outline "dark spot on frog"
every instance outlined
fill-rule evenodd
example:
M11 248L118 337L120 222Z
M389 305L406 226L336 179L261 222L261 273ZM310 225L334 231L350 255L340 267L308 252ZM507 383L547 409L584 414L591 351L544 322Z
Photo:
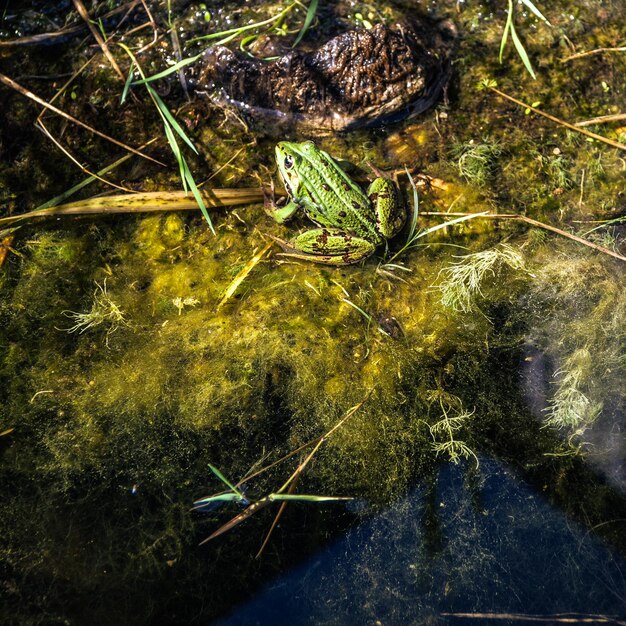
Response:
M342 187L345 191L349 191L351 188L350 186L347 182L342 180L341 183Z
M351 203L354 209L357 210L364 210L356 201L352 200Z
M322 183L322 185L321 185L324 191L329 192L331 191L331 187L326 183Z
M342 218L344 218L348 215L347 214L346 212L342 210L343 211L339 211L338 216Z

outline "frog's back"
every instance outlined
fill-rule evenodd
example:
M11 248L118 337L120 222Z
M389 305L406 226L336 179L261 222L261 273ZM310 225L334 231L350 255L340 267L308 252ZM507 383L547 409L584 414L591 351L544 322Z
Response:
M298 144L290 144L298 161L297 166L302 184L302 194L300 200L306 213L312 220L321 225L339 228L378 243L382 240L376 229L376 218L369 199L363 192L347 175L331 156L319 149L311 141Z

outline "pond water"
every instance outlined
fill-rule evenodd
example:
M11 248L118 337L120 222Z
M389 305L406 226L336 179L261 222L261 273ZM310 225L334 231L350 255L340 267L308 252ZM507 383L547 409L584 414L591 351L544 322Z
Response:
M549 27L524 4L514 3L514 24L537 77L532 79L509 34L502 65L497 58L509 5L490 2L419 3L418 11L454 21L459 34L447 97L422 116L374 129L327 135L261 125L192 91L188 98L176 72L155 84L156 92L188 133L199 153L183 148L188 168L202 189L251 190L253 200L208 209L215 235L197 209L156 212L112 212L122 201L101 196L78 215L63 214L63 204L110 193L178 191L183 186L158 110L141 84L121 103L124 84L71 3L8 2L0 19L0 73L74 117L166 164L166 168L126 151L49 110L42 119L52 139L33 126L43 106L4 81L0 89L0 448L0 621L9 624L425 624L626 623L626 510L624 224L626 193L624 102L626 67L623 2L535 4L551 22ZM360 264L336 267L289 259L267 235L287 240L312 225L304 215L280 226L264 211L261 187L281 189L273 156L276 141L312 139L336 158L351 161L350 176L361 183L369 177L367 162L395 171L410 206L415 201L405 165L418 181L419 213L413 244L409 227ZM119 43L126 43L146 74L154 74L178 56L197 55L209 42L190 40L202 34L269 20L290 3L85 2L125 77L131 60ZM300 45L312 50L338 28L368 28L415 10L415 3L348 2L321 2ZM613 121L586 126L617 145L577 134L485 88L484 79L497 80L497 90L570 122L613 115ZM291 43L306 20L305 8L293 5L272 33ZM11 220L54 199L62 212L51 218ZM437 229L444 221L484 212L505 217L468 219ZM260 54L266 43L260 38L242 45Z

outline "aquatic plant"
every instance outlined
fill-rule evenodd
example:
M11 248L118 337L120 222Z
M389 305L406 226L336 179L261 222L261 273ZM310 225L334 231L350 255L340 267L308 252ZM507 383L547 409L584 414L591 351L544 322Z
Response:
M456 438L460 430L466 426L466 422L474 415L474 411L468 411L464 409L461 399L442 390L436 390L428 393L426 397L430 404L437 402L441 411L440 418L433 424L427 424L433 440L432 447L437 456L445 453L453 463L457 464L461 458L468 460L473 457L478 468L479 462L477 455L464 441Z
M515 48L529 74L530 74L534 80L536 76L527 53L515 29L513 14L513 0L508 0L508 6L507 17L501 41L499 56L500 63L502 63L503 55L508 39L508 35L510 34ZM550 27L551 24L533 3L529 0L520 0L532 13Z
M62 313L67 317L73 320L75 324L69 328L61 329L69 333L73 333L77 332L81 334L88 330L102 325L106 325L105 343L108 348L110 335L117 331L122 326L130 326L119 306L110 298L107 291L106 278L102 284L96 283L96 288L93 294L93 301L90 311L83 313L66 310Z
M580 435L596 420L603 408L603 403L591 401L583 390L589 384L588 377L592 369L592 358L589 349L585 347L576 350L565 360L561 368L554 373L556 380L556 390L550 404L545 410L547 415L544 425L566 430L573 435Z
M236 484L226 478L219 469L209 463L209 468L222 483L228 488L228 492L223 492L194 501L194 509L199 510L210 509L224 502L233 502L246 507L245 511L236 516L220 527L200 543L201 545L227 532L259 511L274 502L281 502L281 506L258 552L257 557L261 555L288 502L311 502L315 503L352 500L352 497L330 496L324 496L294 493L302 473L326 440L361 408L368 397L353 407L331 428L321 436L304 444L283 457L256 471L250 473ZM312 445L312 449L280 488L256 500L249 499L245 493L241 485L298 454Z
M457 161L457 165L460 175L469 182L476 185L481 186L485 185L491 177L498 158L500 157L503 151L503 147L500 143L487 140L480 142L476 142L472 140L467 143L455 145L452 149L452 155Z
M441 293L441 302L445 307L466 313L476 310L475 300L477 296L482 295L481 286L487 275L495 276L502 266L505 265L514 270L524 270L524 261L520 252L508 244L501 244L494 248L463 256L460 260L441 270L440 275L443 275L443 279L436 287Z

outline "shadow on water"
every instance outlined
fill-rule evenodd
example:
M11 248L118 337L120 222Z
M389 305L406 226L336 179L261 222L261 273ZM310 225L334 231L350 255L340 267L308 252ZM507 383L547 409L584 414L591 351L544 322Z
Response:
M442 465L436 478L434 500L426 487L418 487L387 509L359 525L289 573L277 578L218 624L222 626L261 624L425 624L488 623L479 614L500 614L493 623L526 623L512 614L537 615L575 614L626 617L626 560L550 503L527 483L520 480L498 461L482 456L479 471L472 479L464 466ZM476 619L468 620L459 614L473 614Z

